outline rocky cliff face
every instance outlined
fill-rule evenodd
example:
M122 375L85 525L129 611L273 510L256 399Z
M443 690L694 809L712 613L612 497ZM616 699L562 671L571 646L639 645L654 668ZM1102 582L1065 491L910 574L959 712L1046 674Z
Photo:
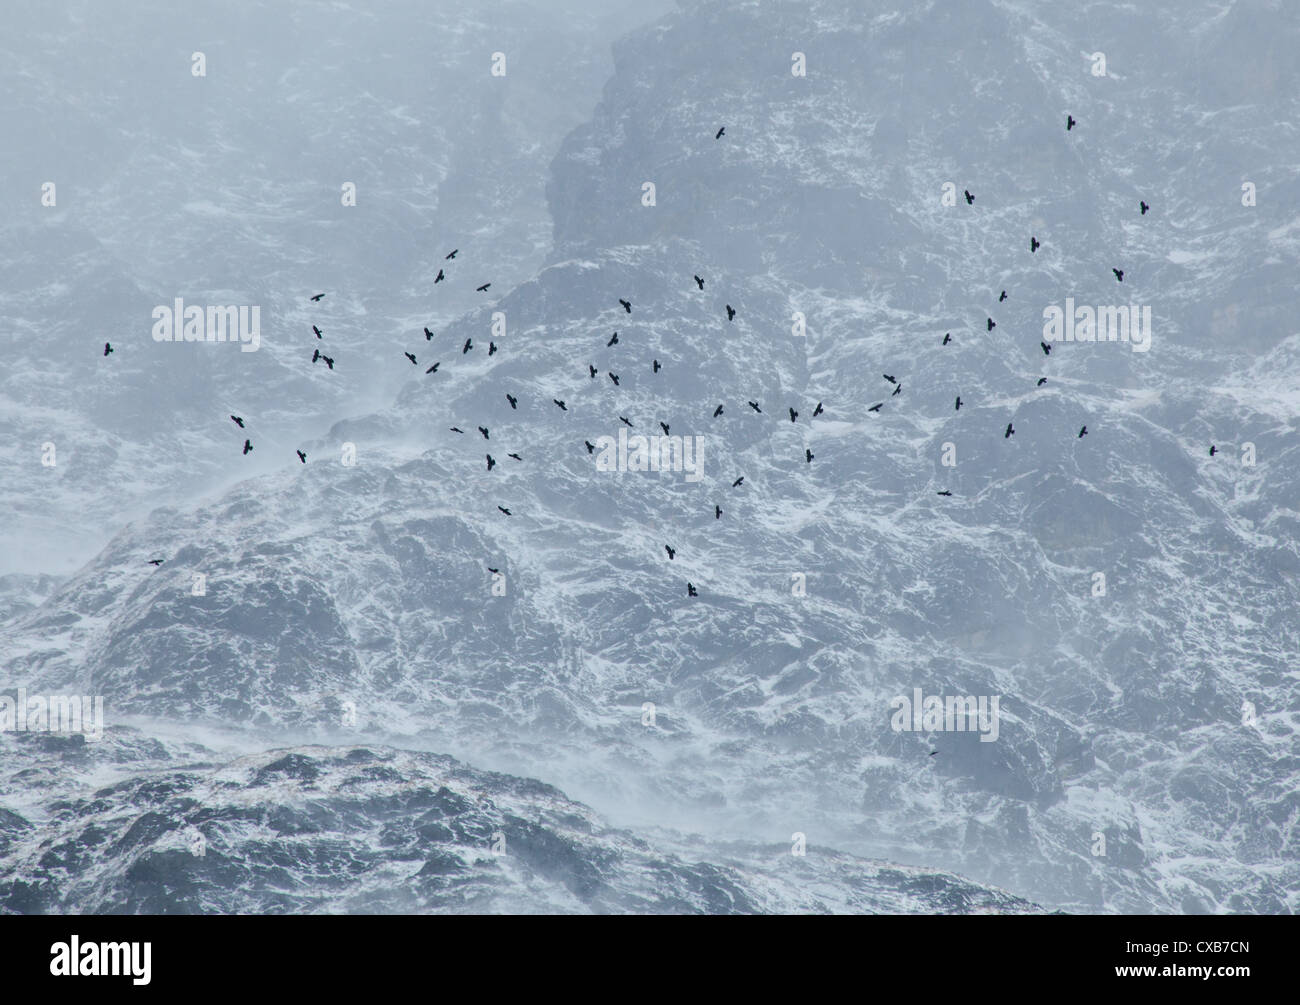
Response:
M1117 912L1294 911L1300 882L1295 829L1297 594L1296 293L1284 278L1296 259L1294 144L1270 125L1295 107L1292 23L1277 6L1241 5L1219 18L1171 4L1108 10L1109 45L1066 15L1012 2L898 11L888 3L691 4L616 45L614 73L589 123L569 134L550 170L554 250L537 276L455 320L417 350L443 366L406 384L389 407L340 422L302 444L311 457L127 527L46 602L0 628L10 680L34 690L103 694L112 716L232 728L250 748L328 744L239 761L239 786L282 761L346 780L358 742L421 794L410 816L431 823L448 762L375 748L414 745L559 788L622 827L713 864L806 834L812 847L956 872L1056 909ZM727 894L702 893L685 865L658 901L592 848L576 872L605 878L535 888L475 879L462 907L812 910L803 880L762 902L735 876ZM1044 307L1075 302L1152 306L1152 345L1063 343L1042 354ZM702 474L601 470L583 442L661 430L699 440ZM894 698L923 695L999 697L998 734L893 729ZM793 869L830 870L835 910L937 909L850 892L858 866L811 853ZM385 910L447 906L422 888L374 895ZM405 797L393 795L365 826L380 834ZM1109 76L1088 73L1093 49L1108 48ZM1259 205L1241 205L1241 180L1259 184ZM984 891L954 905L1011 906ZM418 856L406 821L394 846ZM195 876L196 891L225 889L219 878ZM807 76L790 75L793 52L805 53ZM465 834L490 826L468 810ZM531 827L558 827L535 806Z

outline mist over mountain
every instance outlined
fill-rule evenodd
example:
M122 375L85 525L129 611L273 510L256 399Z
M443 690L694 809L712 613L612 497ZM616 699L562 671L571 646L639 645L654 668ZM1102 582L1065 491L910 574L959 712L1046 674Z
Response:
M7 232L3 321L6 549L0 692L103 695L110 730L98 743L0 733L12 769L0 781L0 911L460 911L1293 913L1300 904L1297 768L1300 534L1298 262L1297 16L1282 3L1103 5L1082 12L1018 3L756 2L591 17L575 8L506 4L441 24L404 6L307 28L317 4L259 8L192 43L189 16L154 12L180 69L103 56L126 90L72 96L59 31L11 52L22 117L52 103L65 113L49 138L32 123L2 163L5 177L58 175L73 134L98 151L45 210L27 187ZM263 305L262 349L154 343L144 318L173 298ZM1150 342L1044 342L1044 309L1074 305L1151 307ZM997 697L995 730L898 729L898 698ZM692 444L697 470L602 470L610 441L662 432ZM208 46L209 78L191 81L188 54ZM333 373L309 362L318 342L339 357ZM174 94L173 127L144 99ZM343 180L358 182L358 207L337 205ZM38 463L45 439L62 444L55 469ZM504 79L486 70L496 49L510 58Z

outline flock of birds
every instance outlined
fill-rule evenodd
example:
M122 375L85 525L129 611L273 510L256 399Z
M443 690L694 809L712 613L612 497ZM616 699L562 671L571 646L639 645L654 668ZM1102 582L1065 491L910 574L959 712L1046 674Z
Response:
M336 360L316 346L313 351L312 363L324 362L331 372ZM887 372L881 376L893 389L888 397L896 397L903 392L903 382ZM499 464L490 451L485 451L486 470L490 472ZM1044 244L1031 233L1029 244L1030 253L1035 254ZM446 266L439 268L433 282L435 286L447 280ZM724 307L728 323L734 321L738 312L728 302ZM490 428L479 424L476 429L486 443L491 441ZM786 406L790 422L796 424L801 413L793 406ZM460 354L465 356L475 348L472 338L466 338ZM416 353L408 351L402 353L412 366L420 366ZM619 298L618 302L626 314L632 314L633 304L628 300ZM595 380L601 372L594 365L587 363L588 379ZM1016 432L1012 422L1008 422L1003 432L1003 439L1010 439ZM245 437L241 453L246 455L254 450L252 439ZM692 278L699 292L705 290L705 279L694 273ZM518 409L518 398L506 391L505 397L513 411ZM437 373L442 363L439 359L425 369L426 376ZM747 404L755 413L764 414L760 402L747 399ZM246 428L243 417L231 413L230 418L242 431ZM619 345L619 335L616 330L606 343L606 349ZM616 388L620 386L620 375L610 370L606 375ZM1119 268L1111 268L1116 281L1123 283L1126 271ZM866 409L871 413L880 413L885 403L882 399ZM689 580L686 585L688 597L698 597L698 589ZM552 402L561 411L569 411L565 400L553 397ZM427 343L432 342L436 335L427 326L422 330ZM986 331L991 332L998 325L991 316L986 316ZM715 420L724 414L724 405L719 403L711 414ZM675 559L676 548L666 543L664 547L670 561ZM975 196L967 189L962 192L968 206L974 204ZM652 373L657 374L664 368L658 359L652 359ZM816 455L809 449L804 449L805 464L811 464ZM1079 122L1067 114L1067 132L1071 132ZM815 418L824 412L824 403L819 401L811 415ZM1140 215L1145 216L1151 207L1143 200L1139 200ZM1046 357L1052 353L1052 346L1040 340L1040 347ZM317 340L323 340L323 331L314 323L311 328ZM713 505L715 520L722 517L723 509L715 501ZM620 413L619 420L631 429L636 427L629 418ZM732 482L732 489L740 488L746 479L741 475ZM492 357L498 350L496 344L489 340L487 354ZM953 342L951 332L946 332L940 345L946 346ZM306 465L308 456L301 450L295 450L299 461ZM594 454L596 445L584 439L587 454ZM445 255L444 262L456 260L458 248ZM955 398L954 410L959 412L964 403L960 395ZM497 509L506 516L514 515L508 507L498 504ZM516 461L524 458L515 450L504 455ZM319 303L327 294L319 293L309 297L312 302ZM1078 440L1089 434L1085 423L1077 433ZM476 286L476 292L488 292L491 282ZM665 436L669 435L669 424L660 420L659 425ZM103 351L104 358L115 350L107 341ZM724 126L717 130L714 139L719 140L726 134ZM936 492L939 496L950 497L954 494L946 489ZM1008 292L1002 289L998 303L1008 300ZM452 425L451 433L466 435L463 429ZM1047 383L1047 376L1037 380L1038 388ZM1210 445L1210 457L1219 452L1215 445ZM152 559L149 564L159 566L163 559Z

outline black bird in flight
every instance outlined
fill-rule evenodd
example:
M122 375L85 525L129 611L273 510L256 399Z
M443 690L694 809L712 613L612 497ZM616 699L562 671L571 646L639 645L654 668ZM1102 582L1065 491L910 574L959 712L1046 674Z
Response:
M744 476L740 476L733 482L732 486L733 488L738 487L742 484L744 480Z
M497 350L494 342L490 341L489 344L489 356L493 355Z
M951 497L953 492L946 490L941 491L937 491L937 495L947 497Z
M508 515L512 515L511 511L508 509L499 505L497 507L503 514Z
M321 339L323 334L319 328L313 324L312 329L318 339Z
M440 364L440 361L434 363L434 364L425 370L426 374L430 374L436 372Z
M1081 438L1087 434L1087 429L1086 425L1082 426L1077 438Z
M868 408L868 412L879 412L882 407L883 402L874 405Z
M300 450L296 450L296 452L302 464L306 464L306 454Z
M805 450L806 458L806 462L810 464L815 455L808 449Z
M792 408L788 408L790 420L793 424L797 420L798 412Z
M720 138L724 135L725 131L725 126L719 129L715 135L715 140Z
M721 515L722 511L720 507L715 504L715 519L719 519Z
M154 560L149 560L148 564L156 566L160 566L165 561L162 559L152 559Z
M1040 345L1045 355L1050 355L1051 349L1052 347L1048 344L1044 342L1040 341Z
M426 326L423 330L425 336L427 341L431 340L434 336L434 335Z
M733 321L736 311L727 303L726 308L727 315L729 321Z
M1212 458L1217 452L1217 448L1215 445L1211 445L1209 453Z
M996 326L996 322L994 322L991 318L987 318L987 326L986 331L990 331Z
M1122 282L1124 273L1123 270L1116 269L1112 268L1112 272L1116 275L1117 281Z
M824 411L822 403L823 402L819 402L813 414L813 418L819 415Z
M472 337L467 337L462 350L462 354L466 354L472 347Z
M716 418L723 413L723 405L719 404L715 410L712 417Z
M895 388L891 396L896 396L902 392L903 386L900 382Z
M489 430L485 427L479 425L478 430L482 435L486 439L490 439Z
M694 597L698 596L698 592L696 588L688 580L688 597Z
M315 295L310 298L313 302L318 302L327 294L321 293L316 295Z
M653 362L653 372L657 373L661 369L661 365L656 358Z
M314 350L314 354L312 360L313 363L317 362L317 361L322 355L318 348Z
M1009 422L1004 433L1004 439L1008 438L1012 435L1014 435L1014 431L1013 424Z
M497 574L499 573L499 569L491 567L488 567L488 571L492 573Z
M761 414L761 409L758 403L752 401L748 401L749 406L757 412Z
M622 422L626 424L630 428L634 428L633 424L630 420L625 417L620 415L619 417Z
M1141 215L1146 215L1150 207L1144 201L1140 201L1140 207Z
M593 366L589 364L589 368L590 376L593 380L599 371Z
M1044 377L1040 377L1036 385L1040 387L1046 383L1048 378Z
M506 397L511 406L512 410L517 410L517 398L513 396L508 393L504 396Z
M522 461L522 457L516 453L509 453L507 456L518 461Z
M489 454L486 455L487 466L487 470L490 472L496 464L494 458Z
M553 399L553 403L557 405L562 411L567 411L567 407L564 401L557 399Z
M106 341L104 345L103 356L105 357L114 351L110 343Z
M595 448L593 444L588 441L583 440L589 454L593 454Z
M240 417L233 415L229 416L236 424L240 429L244 428L244 420Z
M490 282L482 285L476 288L476 292L483 292L487 291L490 287L491 283Z
M253 450L253 446L250 440L246 439L242 449L243 456Z
M932 751L928 756L932 757L937 755L940 752L936 751Z
M999 302L1003 302L1007 298L1007 294L1005 290L1000 293Z
M671 561L675 558L675 550L671 546L665 545L665 549Z
M451 252L445 256L445 260L449 260L454 259L457 254L459 249L455 249Z
M622 306L627 314L631 314L631 305L629 301L620 298L618 301Z
M896 378L891 375L886 374L882 374L883 378L892 384L897 384Z
M669 430L669 425L661 421L660 420L659 424L663 430L665 436L670 435Z
M703 291L704 285L704 280L697 275L692 276L697 284L699 289Z
M964 195L966 200L969 205L973 204L974 200L974 196L968 190L964 190Z
M435 285L445 279L445 275L443 269L440 268L434 282Z
M449 427L450 431L458 433L463 434L463 430L457 427Z
M947 345L951 340L950 333L945 333L945 335L941 345Z
M1077 121L1073 119L1072 115L1067 115L1067 131L1071 131Z
M955 411L960 409L962 402L960 396L957 396L955 402Z
M618 375L614 374L613 372L609 372L608 375L614 384L618 386L620 381Z
M612 337L607 343L607 347L611 347L613 345L618 343L618 334L616 330Z
M418 365L416 357L411 352L405 352L404 354L410 361L414 365Z
M333 358L326 356L322 354L321 358L327 363L327 367L332 371L334 364Z
M1041 242L1038 241L1035 237L1031 235L1031 253L1036 252L1037 248L1041 246Z

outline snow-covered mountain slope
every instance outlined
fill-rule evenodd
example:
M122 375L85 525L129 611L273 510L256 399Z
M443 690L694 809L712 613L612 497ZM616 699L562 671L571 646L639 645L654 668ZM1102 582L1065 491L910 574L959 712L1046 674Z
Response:
M131 524L44 603L0 628L11 687L105 695L109 713L242 728L253 742L415 745L556 786L618 825L707 843L781 844L796 830L820 847L959 873L1055 909L1122 912L1295 911L1300 905L1297 805L1300 335L1295 334L1296 163L1296 23L1285 7L1263 3L1091 7L1086 16L1015 2L915 6L824 0L807 4L690 4L615 46L615 70L589 123L568 136L550 170L554 249L540 273L408 348L442 367L408 381L388 408L336 423L304 444L310 458ZM1063 343L1042 354L1044 307L1075 302L1152 306L1152 345ZM702 437L702 474L600 471L584 444L619 432L650 433ZM895 732L893 698L924 694L1000 697L1002 722L993 743L968 732ZM1096 49L1107 51L1108 77L1088 72ZM940 202L945 181L976 201ZM1258 206L1242 206L1241 182L1257 184ZM791 76L791 53L805 53L807 77Z
M612 827L547 784L471 769L448 757L364 746L290 748L230 758L189 741L163 740L119 727L98 744L57 737L0 738L6 758L0 793L31 809L31 816L0 809L0 912L43 913L664 913L1026 913L1036 909L1021 899L941 873L866 862L826 849L793 856L788 846L707 848L718 860L702 860L699 845L664 846ZM56 798L74 786L85 790L84 797Z

